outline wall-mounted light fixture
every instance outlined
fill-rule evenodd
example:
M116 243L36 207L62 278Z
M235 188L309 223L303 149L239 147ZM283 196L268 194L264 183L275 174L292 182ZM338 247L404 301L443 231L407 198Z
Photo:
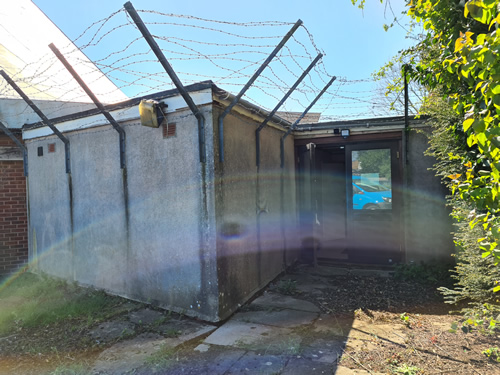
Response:
M162 109L168 106L164 103L159 102L152 100L141 100L139 107L139 111L142 125L155 128L158 128L162 123L166 117Z
M349 137L350 135L350 130L348 129L342 129L341 132L341 136L345 139Z

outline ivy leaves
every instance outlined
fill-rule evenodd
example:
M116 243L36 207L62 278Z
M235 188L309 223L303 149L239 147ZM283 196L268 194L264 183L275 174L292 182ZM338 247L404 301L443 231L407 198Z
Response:
M409 15L423 24L428 33L417 49L430 51L412 72L412 77L432 88L442 87L456 112L463 117L462 123L449 130L465 135L468 151L462 158L463 169L449 176L454 194L458 194L460 198L472 203L474 208L470 213L468 218L470 227L481 224L488 237L477 240L484 257L492 256L496 258L496 264L500 263L500 237L498 229L500 225L500 82L500 35L496 32L500 21L499 7L500 0L471 0L459 3L451 0L412 0L409 5Z

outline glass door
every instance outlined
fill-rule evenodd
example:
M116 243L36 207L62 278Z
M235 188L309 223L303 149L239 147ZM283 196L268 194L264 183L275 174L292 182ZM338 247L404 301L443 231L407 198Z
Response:
M346 177L347 207L346 236L349 260L354 262L386 264L390 265L400 261L402 257L401 214L401 196L400 192L401 172L398 140L388 142L375 142L371 143L346 145Z

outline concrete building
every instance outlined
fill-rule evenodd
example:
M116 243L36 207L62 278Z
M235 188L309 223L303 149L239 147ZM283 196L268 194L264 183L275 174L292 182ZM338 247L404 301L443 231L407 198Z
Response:
M120 168L119 133L96 111L89 111L53 120L71 143L71 173L66 173L64 146L45 125L39 124L24 126L23 135L30 157L28 178L30 207L29 224L30 259L35 270L100 288L121 296L152 303L210 321L223 320L297 259L315 254L320 261L374 264L390 266L400 262L447 261L451 252L450 223L444 204L444 191L430 170L432 159L424 156L426 124L421 121L413 121L408 132L401 118L392 118L302 125L286 139L281 167L280 139L291 124L277 116L261 131L260 166L256 167L255 131L264 119L265 111L245 101L235 106L224 122L224 162L220 161L217 119L233 97L210 82L203 82L186 88L206 119L206 163L200 163L197 121L175 89L149 96L166 105L166 121L158 129L141 126L138 108L140 98L106 107L126 133L125 168ZM382 191L359 193L364 183L372 186L383 186ZM373 199L364 207L355 207L359 199ZM382 192L386 199L382 202L373 201ZM370 167L370 160L378 161Z
M432 170L434 159L423 154L428 147L427 136L431 129L424 118L412 119L406 127L404 117L391 117L317 123L300 125L294 133L297 164L297 172L299 176L298 197L301 228L314 242L305 244L304 248L310 253L312 246L317 246L317 257L325 261L389 265L400 263L441 262L451 263L454 247L451 235L452 225L445 199L448 193Z
M286 167L281 170L279 141L284 129L282 119L276 118L261 133L262 164L258 175L255 164L255 129L263 119L257 108L246 102L235 107L224 123L225 163L219 163L217 118L233 96L218 89L210 81L186 87L206 119L206 163L199 163L197 122L175 89L154 95L154 99L166 104L167 121L159 129L141 126L138 108L139 100L132 100L108 109L126 132L126 168L120 169L119 135L100 114L93 111L53 120L71 143L71 174L66 173L63 143L43 124L25 127L23 134L30 158L28 175L30 210L29 224L30 256L34 269L59 277L104 289L112 293L152 303L210 321L222 320L297 259L294 236L297 232L294 151L293 136L285 144Z
M0 69L5 71L48 118L58 117L87 110L95 107L66 70L61 68L58 61L48 47L49 43L55 43L84 77L103 103L114 103L128 99L52 22L31 0L3 2L0 12ZM23 173L22 153L15 143L0 130L0 277L10 274L25 264L28 259L26 183ZM22 125L39 121L39 117L9 85L6 81L0 78L0 121L20 138ZM33 32L34 27L44 32Z

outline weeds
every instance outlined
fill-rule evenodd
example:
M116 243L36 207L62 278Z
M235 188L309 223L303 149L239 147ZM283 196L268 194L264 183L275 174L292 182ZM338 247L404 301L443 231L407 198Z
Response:
M422 370L416 366L410 366L406 364L403 364L393 369L393 373L395 374L410 375L417 375L422 373Z
M91 325L97 320L104 318L111 308L117 305L119 299L107 295L103 292L79 287L75 284L70 284L57 279L25 273L0 292L0 298L2 302L2 308L0 312L0 335L6 335L20 328L32 328L47 325L68 319L85 318L86 324Z
M165 370L169 367L175 362L179 360L179 353L180 349L171 347L164 345L162 345L159 350L150 356L146 361L146 362L151 368L154 373Z
M295 295L297 292L297 282L294 280L289 279L285 280L280 280L277 286L277 290L282 294L289 295Z
M409 328L411 328L411 324L409 315L405 312L400 315L400 319L405 326Z
M92 373L88 368L87 366L81 363L77 363L75 364L65 365L61 365L57 367L54 371L50 372L50 375L91 375Z
M424 263L420 264L399 264L395 266L394 273L394 278L397 280L411 282L417 282L424 284L444 286L448 286L452 285L450 270L452 266L448 264L429 264Z
M483 354L488 358L493 361L495 362L499 362L500 364L500 349L497 347L492 347L480 352Z

